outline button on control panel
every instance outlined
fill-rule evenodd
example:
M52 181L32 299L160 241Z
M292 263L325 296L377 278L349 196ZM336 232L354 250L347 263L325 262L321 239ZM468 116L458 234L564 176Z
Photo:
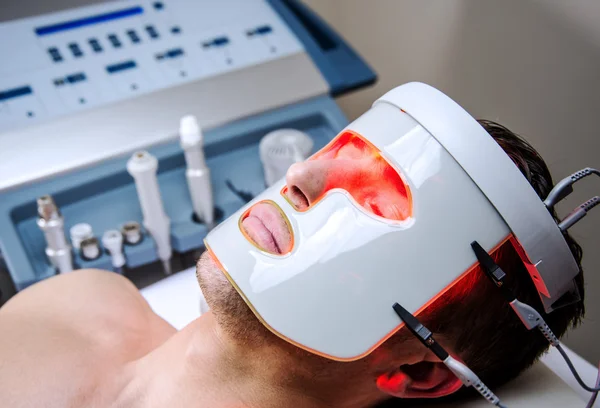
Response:
M185 0L143 1L122 0L118 2L110 2L0 23L0 37L11 41L0 41L0 53L14 56L3 63L0 69L0 133L9 129L103 105L188 82L209 78L234 69L240 69L304 51L302 45L280 17L265 0L199 0L191 2ZM19 44L18 54L12 44Z

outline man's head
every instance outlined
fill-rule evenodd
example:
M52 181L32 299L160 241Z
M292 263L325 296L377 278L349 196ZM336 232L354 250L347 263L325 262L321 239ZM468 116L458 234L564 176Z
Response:
M330 376L355 374L360 380L387 395L405 398L439 397L455 392L462 385L441 364L403 329L394 335L366 358L351 363L331 362L298 349L276 337L263 326L231 285L209 254L205 252L198 265L198 276L202 290L221 327L241 343L249 346L273 345L297 356L298 363L310 366L315 373L321 372ZM479 270L475 269L440 297L419 316L448 350L461 359L491 387L508 381L533 363L548 346L546 340L536 331L527 331L506 303L502 295ZM389 180L388 168L371 155L360 143L347 143L333 155L319 155L313 160L293 165L287 173L287 195L292 204L301 210L309 206L321 197L326 190L337 187L346 189L362 207L378 215L398 219L406 216L407 207L406 196L396 182L377 183L377 180ZM541 199L548 194L553 184L550 174L542 158L529 144L507 129L489 120L479 122L516 164ZM519 299L543 311L538 294L518 255L510 245L504 245L495 252L496 261L508 274L508 283ZM560 309L544 317L554 332L560 336L583 316L583 302ZM244 225L249 236L278 252L288 246L291 238L281 234L278 242L265 242L251 226ZM581 260L581 248L566 234L567 242L579 265ZM583 277L581 273L577 276L577 285L583 298Z

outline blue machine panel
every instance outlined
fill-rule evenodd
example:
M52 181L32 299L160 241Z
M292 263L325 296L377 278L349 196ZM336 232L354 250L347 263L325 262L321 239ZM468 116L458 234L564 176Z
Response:
M17 289L21 290L33 283L56 274L44 254L45 240L37 224L36 198L46 194L52 195L65 219L65 231L75 224L83 222L91 224L97 237L109 229L118 229L126 221L136 221L142 224L142 216L133 180L126 170L126 163L129 157L124 157L75 173L31 185L19 190L0 194L0 249L5 255L7 265ZM314 141L314 149L318 150L334 137L348 122L333 100L328 97L321 97L233 123L205 133L205 152L211 172L215 205L223 219L236 211L246 203L226 186L227 180L238 190L256 195L265 189L264 177L258 151L258 143L267 132L280 128L294 128L307 132ZM179 142L148 149L159 161L158 180L166 211L171 220L171 238L173 250L181 254L203 247L203 239L207 232L205 225L193 221L193 212L185 176L185 161ZM125 247L128 268L135 268L158 260L152 240L147 237L138 245ZM86 262L76 255L75 262L81 268L111 269L110 257L105 253L97 260Z
M56 109L53 117L66 116L82 109L90 109L115 101L94 101L93 89L112 89L113 82L92 88L99 78L114 81L126 76L154 72L147 67L166 69L196 57L213 58L212 63L228 61L218 69L230 70L232 48L239 44L251 44L236 50L250 53L253 46L265 53L261 58L267 60L299 51L303 47L329 85L329 94L228 123L205 133L205 152L211 175L216 212L222 220L247 202L227 185L253 196L264 190L264 177L258 151L259 140L269 131L282 128L295 128L306 132L314 139L314 151L326 145L348 122L331 97L374 83L375 73L340 36L298 0L267 0L260 2L262 17L246 23L247 15L239 15L231 32L218 30L202 36L192 48L180 44L197 25L166 18L173 3L143 0L124 6L100 5L87 14L67 13L53 19L36 19L26 31L34 36L40 59L36 65L19 53L13 60L15 80L0 86L0 119L8 114L22 116L6 123L9 127L27 126L39 117L28 107L22 114L22 103L39 98L42 105ZM37 224L36 198L51 194L65 219L65 233L76 223L90 223L97 238L109 229L119 229L127 220L142 223L142 215L133 180L125 169L129 154L93 166L64 174L0 193L0 292L2 288L2 270L8 270L17 291L56 273L44 253L45 239ZM166 212L171 220L171 242L174 253L174 262L202 250L207 228L194 220L185 174L185 159L178 141L147 149L159 159L158 181ZM139 274L158 260L152 239L148 236L138 245L125 247L127 274L139 287L151 282ZM186 84L201 77L207 78L220 73L215 67L215 72L196 72L196 78L169 77L167 82L150 81L145 92ZM72 85L90 91L86 97L78 96L78 105L65 107L42 97L57 94L68 97ZM103 253L97 260L87 262L74 253L75 267L111 269L110 255ZM18 64L44 66L45 71L34 82ZM244 69L256 62L244 62L242 53L235 61L235 69ZM149 57L140 57L145 48ZM237 5L249 6L246 1Z

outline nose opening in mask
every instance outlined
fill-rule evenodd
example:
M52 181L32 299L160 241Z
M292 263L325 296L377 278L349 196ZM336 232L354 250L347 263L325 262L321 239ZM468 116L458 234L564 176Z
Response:
M326 146L311 157L305 164L318 160L327 161L330 166L324 166L331 169L328 174L324 173L322 182L323 188L319 196L313 199L296 186L284 186L280 193L297 211L304 212L308 210L326 196L328 192L334 189L342 189L349 193L357 204L369 213L389 220L404 221L412 217L413 206L411 190L401 175L401 172L382 155L379 149L356 132L346 130L338 135Z
M239 223L239 227L242 233L249 242L260 250L275 255L285 255L292 251L294 243L293 231L289 220L285 214L277 204L270 200L265 200L257 203L244 212L240 218Z

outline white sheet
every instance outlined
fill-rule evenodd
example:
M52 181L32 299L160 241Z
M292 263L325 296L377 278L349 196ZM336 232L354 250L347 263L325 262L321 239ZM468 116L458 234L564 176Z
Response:
M195 266L184 271L177 273L151 285L141 290L142 294L154 311L177 329L180 330L196 318L200 316L200 303L203 299L195 274Z

